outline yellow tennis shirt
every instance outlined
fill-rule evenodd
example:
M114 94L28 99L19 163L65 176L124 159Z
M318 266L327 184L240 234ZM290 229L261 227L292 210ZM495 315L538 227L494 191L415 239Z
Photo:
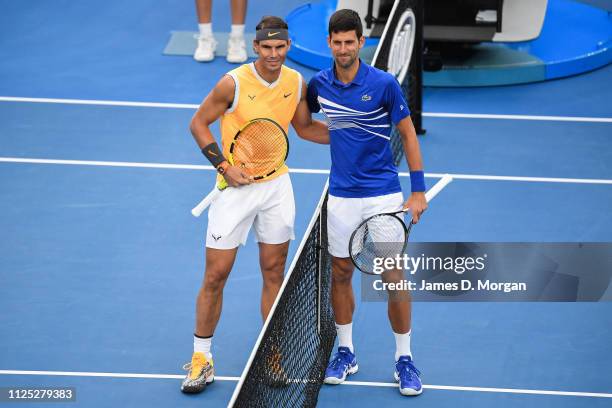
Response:
M272 83L266 82L257 72L252 62L241 66L231 71L226 74L233 78L235 85L234 99L232 105L221 117L221 139L224 156L229 157L229 148L235 135L248 121L258 118L267 118L277 122L287 134L289 126L301 98L302 82L302 76L296 71L283 65L278 79ZM268 181L288 172L288 167L284 165L276 173L261 181Z

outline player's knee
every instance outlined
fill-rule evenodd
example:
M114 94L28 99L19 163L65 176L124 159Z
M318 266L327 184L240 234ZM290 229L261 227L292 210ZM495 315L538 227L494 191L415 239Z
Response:
M338 262L332 265L332 269L334 273L340 277L351 279L354 270L354 266L353 265L350 261L346 262L343 260L342 262Z
M281 282L282 280L286 259L286 252L282 252L271 256L262 256L260 259L260 263L261 269L265 280L267 275L271 275L271 279L278 279L278 275L280 275Z
M281 287L284 277L284 266L276 266L275 268L263 270L263 277L264 283L266 286Z
M218 292L222 290L225 284L228 275L227 271L221 269L215 268L207 268L205 275L204 284L204 290L212 292Z
M354 268L352 263L349 259L337 258L332 259L332 278L334 282L342 284L350 284L351 282Z
M336 285L350 285L352 280L350 275L345 273L333 273L332 278L333 283Z
M261 267L262 271L269 272L272 274L277 273L284 270L285 258L283 257L271 257L261 262Z

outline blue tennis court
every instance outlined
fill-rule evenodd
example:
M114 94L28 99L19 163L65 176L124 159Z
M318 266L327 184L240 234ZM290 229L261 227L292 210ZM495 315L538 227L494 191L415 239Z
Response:
M188 396L181 393L182 366L191 357L195 299L203 274L203 242L207 219L194 219L189 210L211 189L216 175L194 143L187 127L196 107L223 74L234 67L221 58L203 65L190 58L161 55L171 31L194 29L193 3L168 1L36 2L3 2L0 32L0 226L4 236L0 245L0 387L76 387L76 407L131 406L226 406L262 327L258 306L261 286L257 247L252 237L240 251L224 293L224 308L213 346L217 381L202 394ZM426 88L424 103L426 135L420 138L429 186L447 172L456 178L433 202L411 236L415 241L544 242L612 242L612 70L610 66L571 78L527 85L485 88ZM318 407L354 404L365 407L405 405L424 407L468 406L477 407L609 407L612 400L612 303L414 303L412 349L426 388L418 398L401 397L393 381L394 339L386 317L385 303L358 303L354 319L354 340L361 370L344 385L321 387ZM324 188L330 164L328 147L305 142L291 129L289 163L297 207L296 240L290 245L290 258L294 255ZM246 27L253 27L263 14L288 15L301 1L271 1L250 3ZM213 10L216 28L230 27L227 7L219 1ZM287 60L308 79L316 72ZM401 178L405 193L411 186L407 176ZM356 294L360 282L355 273Z

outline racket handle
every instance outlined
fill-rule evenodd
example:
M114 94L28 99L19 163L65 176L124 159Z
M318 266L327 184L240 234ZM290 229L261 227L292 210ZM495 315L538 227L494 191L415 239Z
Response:
M192 215L195 217L199 217L204 211L217 197L221 192L216 186L206 197L191 210Z
M431 201L441 190L453 180L451 176L449 174L445 174L434 186L425 193L425 195L427 202Z

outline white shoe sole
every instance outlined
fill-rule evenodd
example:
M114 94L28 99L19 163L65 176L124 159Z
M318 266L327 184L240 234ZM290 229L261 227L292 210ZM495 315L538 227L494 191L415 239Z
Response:
M214 60L215 58L214 54L212 57L213 58L202 58L196 57L194 54L194 60L198 62L209 62Z
M194 38L198 43L198 44L195 51L193 55L193 59L198 62L209 62L214 60L216 55L215 55L217 48L218 44L216 40L213 38L210 40L212 45L212 54L209 56L198 56L199 44L199 35L195 33Z
M214 375L213 375L206 379L205 386L200 390L196 391L189 389L185 388L185 387L182 383L181 388L181 392L189 394L192 394L199 393L205 390L208 385L212 384L214 381Z
M332 377L327 377L323 380L325 384L336 385L340 384L345 381L346 377L353 374L357 373L358 369L358 365L355 365L355 366L351 368L347 371L342 378Z
M399 388L400 394L404 395L405 396L413 396L420 395L423 390L422 386L420 390L417 390L419 391L409 388L404 388L406 389ZM394 375L395 381L399 383L399 377L397 373L395 371Z
M226 57L226 61L230 63L236 64L239 63L243 63L247 61L248 60L248 56L247 58L234 58Z

